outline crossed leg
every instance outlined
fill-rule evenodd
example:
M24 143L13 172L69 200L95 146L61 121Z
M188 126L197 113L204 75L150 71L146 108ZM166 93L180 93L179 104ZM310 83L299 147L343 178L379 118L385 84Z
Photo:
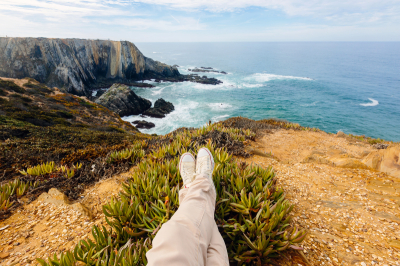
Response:
M177 211L168 222L163 225L153 241L153 248L147 252L146 256L148 261L148 266L162 266L166 265L187 266L225 266L229 265L228 255L224 241L218 229L214 219L215 203L216 197L213 185L205 175L199 174L191 184L189 188L184 188L180 190L179 195L180 206Z

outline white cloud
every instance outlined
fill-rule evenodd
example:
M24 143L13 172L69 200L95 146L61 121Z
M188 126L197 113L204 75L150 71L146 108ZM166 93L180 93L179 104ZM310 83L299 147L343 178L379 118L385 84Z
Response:
M125 15L129 15L129 13L121 8L118 8L107 5L108 1L101 1L89 0L85 1L81 0L12 0L2 0L0 3L0 12L4 14L5 13L13 14L24 17L27 16L44 16L44 18L55 18L59 19L68 18L76 18L90 16L102 16ZM117 2L121 4L120 1Z
M144 36L145 40L160 37L162 32L166 32L163 41L186 40L206 40L211 41L230 40L226 34L233 33L237 38L249 41L256 40L278 40L288 35L293 36L294 40L300 40L303 35L312 36L308 40L325 35L324 39L329 39L328 32L333 36L339 36L341 32L363 32L361 37L373 32L378 36L380 31L391 38L399 32L397 28L400 23L400 0L394 0L243 0L0 0L0 35L60 37L103 38L123 39L128 35L141 31L140 36ZM249 9L274 10L279 12L265 12L257 13L258 18L243 16L246 21L240 21L238 14L245 14ZM282 14L286 14L275 21L267 19L270 14ZM275 27L270 28L270 20ZM193 31L193 35L189 35L187 31ZM358 35L349 34L347 38ZM179 31L186 31L179 36ZM258 31L262 36L257 36Z
M380 19L384 17L398 20L400 16L400 2L397 0L312 0L225 0L133 0L136 2L156 5L160 5L175 9L180 9L190 11L206 10L212 12L231 12L240 10L251 7L257 7L276 10L280 10L290 16L303 16L326 17L332 19L339 18L353 14L363 14L370 17L374 17Z
M117 25L121 26L128 27L133 30L143 30L152 29L166 31L191 30L202 30L206 29L206 25L191 17L175 17L170 20L161 19L125 18L118 19L96 20L93 22L105 25Z

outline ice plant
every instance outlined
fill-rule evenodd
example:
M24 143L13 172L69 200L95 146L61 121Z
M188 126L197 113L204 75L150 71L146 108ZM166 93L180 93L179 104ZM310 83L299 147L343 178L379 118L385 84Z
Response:
M111 153L108 157L110 163L124 162L129 159L132 163L139 162L136 170L123 186L119 197L111 199L103 208L105 218L111 229L93 227L92 231L93 239L82 240L77 244L73 253L61 254L60 259L56 256L48 261L38 260L42 265L75 265L78 261L90 265L146 265L145 252L151 248L151 243L161 226L169 220L179 207L179 189L182 184L178 167L179 156L186 151L195 153L202 146L209 148L213 155L216 163L213 176L217 194L216 202L215 219L227 246L230 262L242 265L261 265L267 263L271 258L288 249L302 249L299 245L306 235L305 230L292 226L290 213L293 206L285 197L284 191L276 185L275 173L271 167L263 168L256 165L248 165L235 160L227 149L219 147L217 142L213 142L212 135L221 136L238 141L254 138L255 133L251 131L225 127L217 123L190 131L186 129L161 137L157 137L157 141L150 145L142 143L133 145L133 148ZM153 151L146 153L142 149L145 145ZM209 137L205 144L196 142Z

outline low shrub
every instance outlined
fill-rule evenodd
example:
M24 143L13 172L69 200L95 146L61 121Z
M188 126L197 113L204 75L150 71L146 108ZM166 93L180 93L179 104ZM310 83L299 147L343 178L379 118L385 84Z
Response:
M26 90L23 88L19 86L12 81L11 81L0 79L0 88L3 89L13 91L17 93L24 93Z
M151 247L151 243L160 227L169 220L179 207L178 192L182 182L178 168L179 156L188 151L195 153L201 146L202 137L215 131L226 130L229 137L247 135L243 130L235 131L228 130L217 123L197 130L181 130L162 137L157 137L143 145L153 149L142 159L133 175L123 186L119 197L111 199L109 203L103 206L106 222L111 226L110 230L93 226L92 231L93 239L79 241L72 252L54 256L47 260L37 259L43 265L76 265L81 262L87 265L147 265L145 254ZM216 162L213 177L217 192L215 220L227 246L230 261L232 265L261 265L288 249L301 249L298 245L307 236L305 231L290 224L292 206L285 198L284 191L276 185L275 175L271 167L264 169L258 166L250 165L236 161L226 148L217 147L223 143L211 138L205 146L213 153ZM135 149L109 154L109 163L131 159L139 148L139 144Z

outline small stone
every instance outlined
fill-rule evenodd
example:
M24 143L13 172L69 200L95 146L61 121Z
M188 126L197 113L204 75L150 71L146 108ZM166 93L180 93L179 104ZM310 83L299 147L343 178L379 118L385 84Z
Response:
M9 253L1 252L0 253L0 259L4 259L8 257L10 254Z

